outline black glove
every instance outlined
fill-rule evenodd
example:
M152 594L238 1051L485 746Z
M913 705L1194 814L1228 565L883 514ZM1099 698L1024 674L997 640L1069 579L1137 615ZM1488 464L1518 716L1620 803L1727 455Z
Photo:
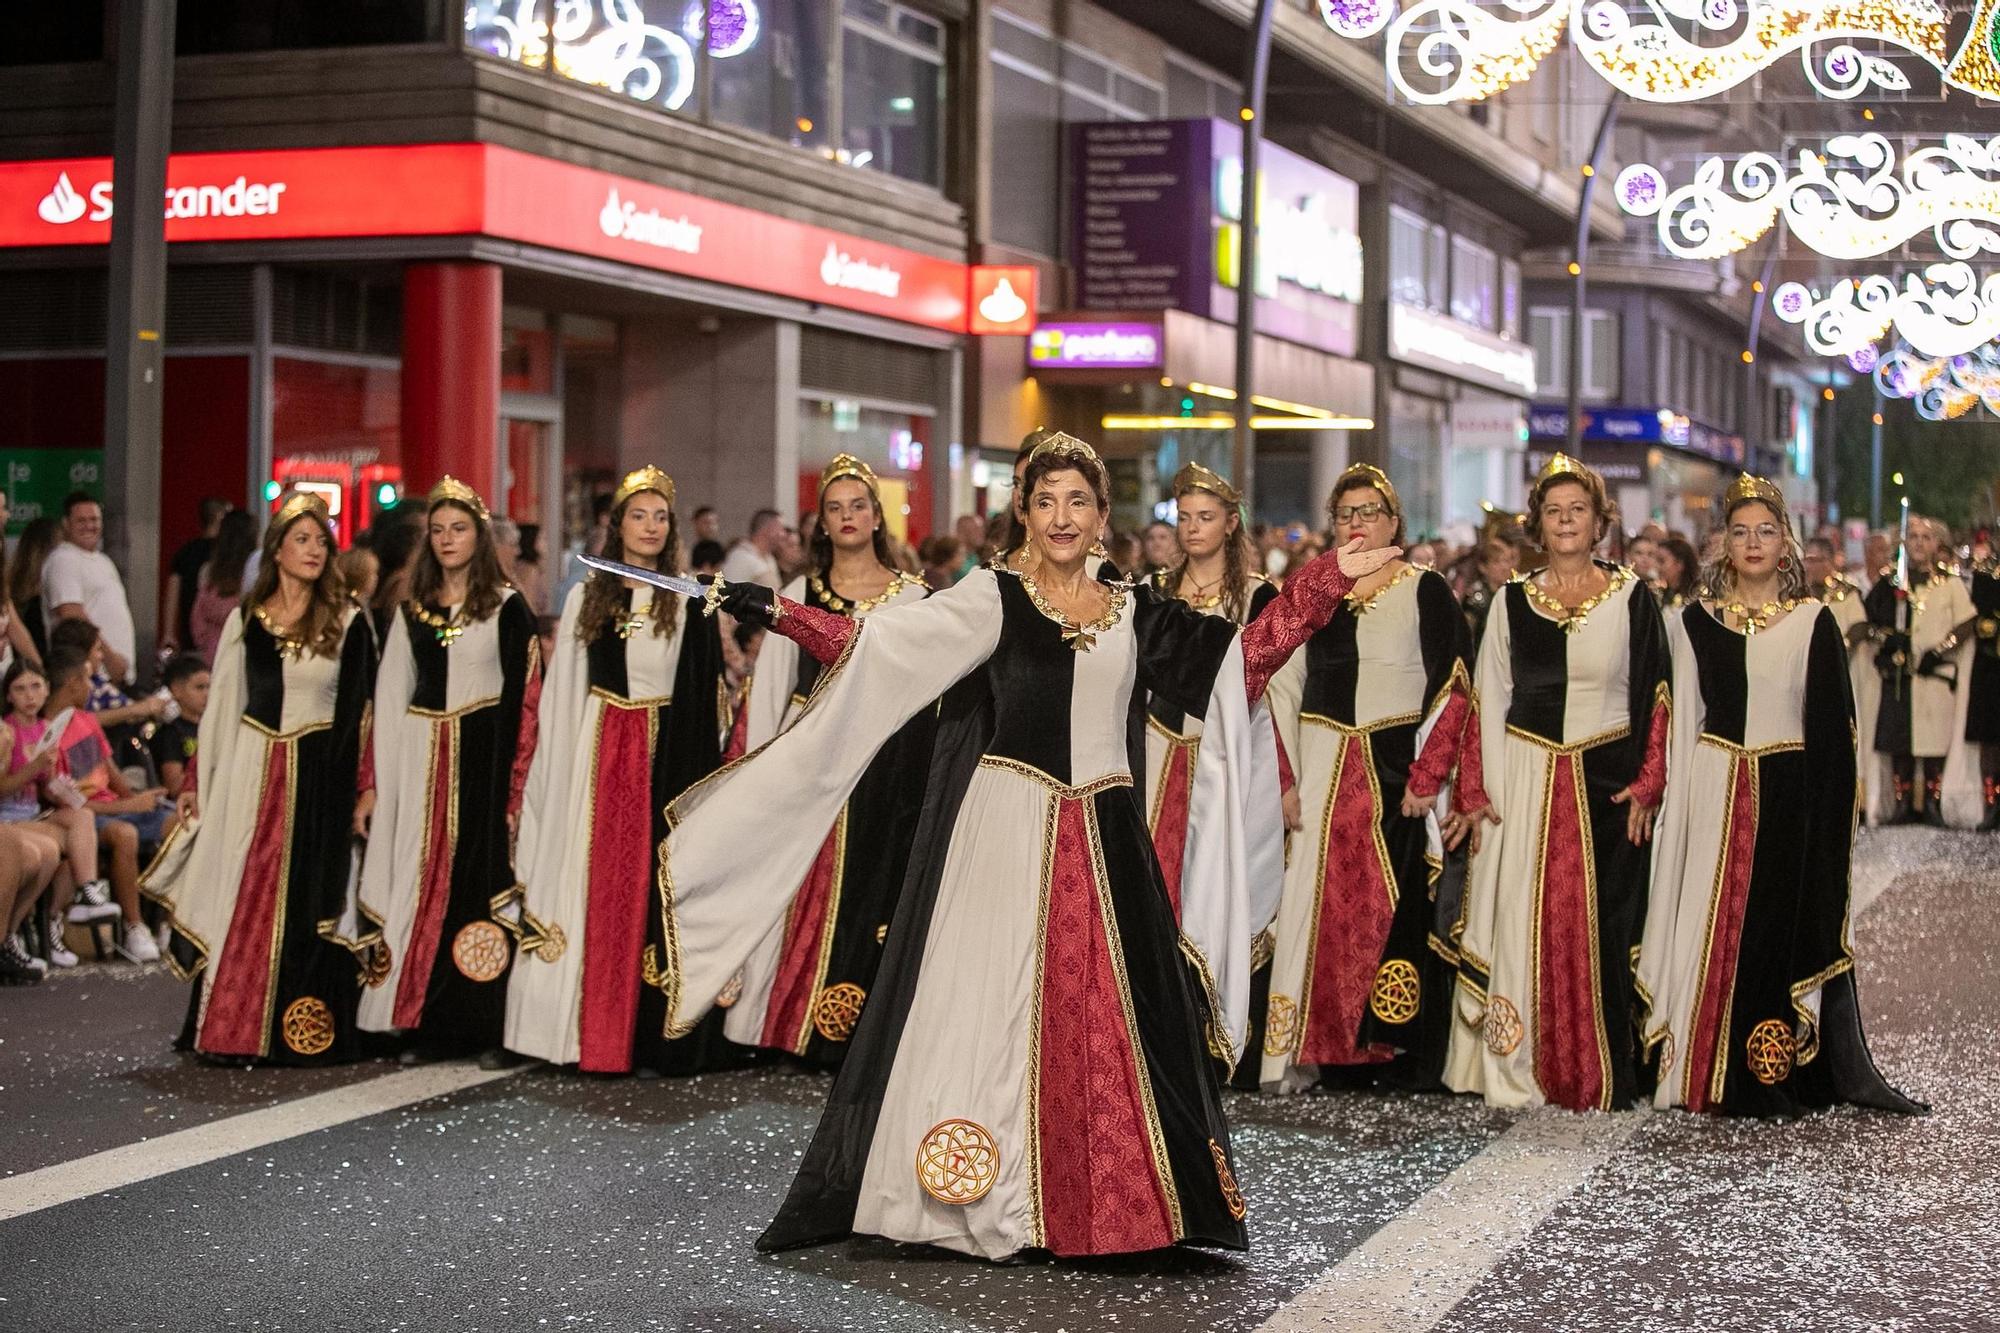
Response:
M739 621L745 621L769 628L775 619L777 594L765 585L753 582L726 582L716 575L701 575L696 578L712 595L702 603L704 615L720 609ZM722 586L719 596L714 593L715 584Z
M1939 679L1955 690L1958 680L1956 665L1941 651L1935 648L1925 652L1919 660L1916 670L1917 675Z

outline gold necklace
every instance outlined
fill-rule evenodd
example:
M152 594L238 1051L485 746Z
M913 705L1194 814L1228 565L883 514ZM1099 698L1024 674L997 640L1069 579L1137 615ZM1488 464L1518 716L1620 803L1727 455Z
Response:
M1721 607L1724 617L1734 615L1742 621L1741 631L1747 638L1768 627L1772 618L1781 613L1788 613L1798 605L1798 599L1772 600L1753 611L1739 599Z
M1528 599L1549 614L1567 634L1575 634L1585 627L1589 613L1604 603L1634 576L1630 569L1620 565L1607 575L1607 585L1602 591L1572 608L1541 587L1535 575L1520 575L1514 580L1521 584Z
M307 646L306 641L282 629L264 607L258 606L253 609L253 614L258 622L276 642L281 657L295 659L303 655Z
M449 617L431 611L413 598L406 604L413 617L434 631L438 643L448 649L462 635L466 627L463 606Z
M1203 590L1207 586L1196 582L1192 592L1179 592L1178 583L1190 581L1190 575L1183 569L1175 586L1172 590L1164 587L1165 582L1171 575L1171 571L1163 571L1161 577L1164 590L1193 609L1204 611L1212 610L1220 606L1225 598L1224 583L1227 577L1226 571L1214 581L1212 594L1205 594Z
M817 571L808 576L808 584L813 594L827 609L840 614L863 615L893 600L910 577L900 571L891 571L891 578L886 588L876 596L858 600L849 599L839 595Z
M638 608L615 614L612 621L612 628L621 640L629 640L646 622L648 618L647 609Z
M1365 597L1361 597L1353 592L1348 593L1343 600L1350 611L1357 616L1370 611L1385 594L1409 578L1422 572L1418 566L1412 564L1399 571L1389 580Z
M1126 583L1105 584L1109 597L1108 606L1103 615L1092 621L1079 624L1061 613L1046 600L1032 576L1023 571L1017 575L1038 611L1062 629L1062 642L1076 652L1087 652L1096 645L1096 634L1112 628L1117 622L1126 602Z

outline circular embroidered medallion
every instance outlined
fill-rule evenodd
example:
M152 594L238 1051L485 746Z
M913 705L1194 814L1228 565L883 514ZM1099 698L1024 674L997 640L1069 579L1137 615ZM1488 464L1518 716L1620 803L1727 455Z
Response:
M932 1198L949 1205L967 1205L984 1197L996 1183L1001 1155L990 1133L977 1123L962 1119L950 1119L939 1123L921 1139L916 1156L916 1172L920 1185Z
M717 1007L726 1009L732 1007L740 1000L743 990L743 979L741 971L731 977L717 997L716 1003Z
M1786 1024L1775 1018L1757 1023L1746 1040L1746 1058L1749 1069L1762 1084L1771 1085L1781 1082L1792 1073L1796 1048L1794 1036Z
M332 1047L335 1039L335 1025L333 1013L327 1004L316 997L307 996L294 1000L281 1016L281 1033L286 1044L293 1052L306 1056L320 1055Z
M1297 1022L1297 1003L1289 997L1275 994L1268 999L1263 1051L1269 1057L1283 1057L1291 1051Z
M391 947L386 940L378 940L370 950L362 967L361 978L369 988L380 988L387 980L393 967L393 956Z
M1381 965L1375 977L1370 996L1370 1007L1375 1017L1384 1023L1395 1024L1407 1023L1417 1015L1420 1003L1420 980L1415 965L1404 959L1390 959Z
M646 986L658 988L662 985L663 976L659 964L659 951L655 945L648 944L642 954L642 981Z
M844 1042L850 1037L866 997L864 989L852 983L840 983L820 991L813 1012L813 1025L823 1038L833 1042Z
M1489 999L1483 1023L1484 1042L1489 1052L1498 1057L1510 1056L1518 1049L1524 1034L1522 1021L1516 1006L1507 998L1495 995Z
M1247 1205L1245 1199L1230 1168L1225 1152L1214 1139L1210 1139L1209 1144L1223 1198L1232 1218L1240 1221L1247 1215Z
M500 977L506 971L509 959L508 940L502 928L492 921L474 921L463 927L455 936L452 947L453 961L463 976L475 982L488 982Z
M565 949L569 948L569 936L563 934L563 928L552 921L542 929L541 937L535 944L535 956L546 963L552 963L561 958Z

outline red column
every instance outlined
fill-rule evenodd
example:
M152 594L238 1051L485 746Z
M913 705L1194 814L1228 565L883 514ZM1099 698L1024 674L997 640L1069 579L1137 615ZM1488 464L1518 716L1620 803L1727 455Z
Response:
M502 289L500 267L491 263L409 263L404 270L401 395L401 445L406 493L421 496L446 472L465 482L491 501L497 488L497 421L499 396Z

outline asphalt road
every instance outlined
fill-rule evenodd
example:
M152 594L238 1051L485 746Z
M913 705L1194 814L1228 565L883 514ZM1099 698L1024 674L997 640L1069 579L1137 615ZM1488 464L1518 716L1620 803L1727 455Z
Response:
M1347 1094L1232 1098L1239 1173L1251 1206L1251 1253L996 1266L869 1240L767 1258L751 1247L784 1191L826 1088L823 1077L774 1067L684 1081L607 1080L532 1068L496 1077L459 1064L404 1071L382 1060L336 1070L212 1069L171 1052L186 992L161 969L96 963L0 998L0 1330L843 1330L1275 1330L2000 1329L1995 1167L2000 1154L2000 1039L1991 1018L2000 972L2000 838L1902 829L1866 836L1858 857L1857 947L1870 1043L1891 1079L1935 1108L1919 1121L1842 1111L1791 1124L1741 1123L1665 1113L1505 1115L1468 1099Z

